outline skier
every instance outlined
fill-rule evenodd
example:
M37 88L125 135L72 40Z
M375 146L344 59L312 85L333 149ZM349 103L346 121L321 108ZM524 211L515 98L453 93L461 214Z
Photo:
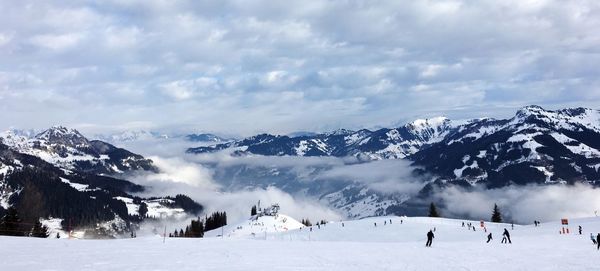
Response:
M430 230L427 234L427 238L426 247L431 247L432 241L434 237L434 235L432 231ZM600 234L599 233L598 238L600 238Z
M342 227L344 227L345 226L343 222L342 223Z
M579 234L582 235L582 227L583 226L579 225Z
M597 243L597 242L592 233L590 233L590 237L594 245L598 244Z
M376 221L375 223L374 221L374 226L377 227Z
M514 230L514 223L511 223L511 230Z
M59 239L60 237L60 235L57 231L56 238Z
M384 223L384 225L387 225L387 220L385 220Z
M487 237L488 238L486 243L489 243L492 239L492 233L490 232Z
M463 220L462 225L462 227L465 227L465 224Z
M401 224L403 224L403 220L401 220Z
M512 242L510 238L510 235L507 229L505 227L503 234L503 236L502 243L506 243L507 239L509 244L512 244ZM600 234L599 237L600 239Z
M392 223L392 219L391 218L389 222L390 222L391 225Z
M600 233L598 233L598 235L596 237L597 249L600 250Z

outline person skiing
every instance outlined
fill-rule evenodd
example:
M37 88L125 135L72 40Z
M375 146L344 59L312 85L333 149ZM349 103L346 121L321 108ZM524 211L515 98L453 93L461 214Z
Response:
M486 243L489 243L492 239L492 233L490 232L487 237L488 238Z
M462 227L465 227L465 224L463 220L462 225Z
M512 244L512 242L510 238L510 235L507 229L505 227L503 234L503 236L502 243L506 243L507 239L509 244ZM600 235L599 236L600 238Z
M374 226L377 227L376 221L375 223L374 221Z
M594 245L598 244L597 243L597 242L592 233L590 233L590 237Z
M426 247L431 247L432 241L434 237L434 235L432 231L430 230L427 234L427 238ZM600 234L598 235L599 237L600 239Z
M578 228L579 230L579 234L582 235L582 227L580 224Z
M392 219L390 219L389 224L392 224Z

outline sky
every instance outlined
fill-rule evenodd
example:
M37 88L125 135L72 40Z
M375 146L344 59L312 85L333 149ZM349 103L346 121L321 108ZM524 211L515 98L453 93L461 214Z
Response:
M440 115L458 119L484 117L509 117L521 106L536 104L551 109L580 106L600 108L600 34L600 2L594 0L552 1L543 0L469 1L437 1L421 0L399 1L260 1L244 0L188 1L182 0L18 1L0 0L0 128L29 128L40 129L59 124L76 128L89 133L126 130L193 130L246 136L261 132L280 133L384 126Z

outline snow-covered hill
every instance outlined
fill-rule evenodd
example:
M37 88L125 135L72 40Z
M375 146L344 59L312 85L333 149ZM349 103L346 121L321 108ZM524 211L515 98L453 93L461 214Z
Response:
M299 229L305 226L293 218L283 214L279 214L276 216L253 216L246 220L236 224L224 226L224 227L210 231L205 233L205 237L218 237L222 235L229 238L253 238L262 237L266 234L281 233Z
M486 223L487 234L479 225L479 221L464 221L476 225L476 231L462 226L462 220L403 217L380 217L353 221L341 221L326 224L319 229L315 227L276 233L257 234L255 239L235 236L196 239L192 238L167 238L166 242L159 236L114 240L79 240L0 237L0 259L7 270L132 270L249 270L262 269L285 270L499 270L595 270L598 252L590 240L590 233L596 235L600 226L599 218L577 219L571 221L571 234L558 234L562 227L559 221L544 223L537 227L515 225L514 230L507 224ZM425 233L435 228L435 237L431 248L425 247ZM511 232L512 244L501 244L501 233L505 227ZM574 233L579 224L583 227L583 235ZM486 235L491 232L493 236L492 242L486 244Z

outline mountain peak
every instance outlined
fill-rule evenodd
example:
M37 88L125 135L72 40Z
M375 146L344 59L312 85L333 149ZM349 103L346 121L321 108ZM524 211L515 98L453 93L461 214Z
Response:
M35 138L41 140L45 140L51 143L57 143L69 145L80 145L89 143L87 139L78 131L74 129L70 129L66 127L57 125L58 126L54 126L35 136Z
M430 118L426 119L417 119L409 124L415 128L435 127L438 127L447 123L451 121L447 118L443 116L439 116L439 117Z

